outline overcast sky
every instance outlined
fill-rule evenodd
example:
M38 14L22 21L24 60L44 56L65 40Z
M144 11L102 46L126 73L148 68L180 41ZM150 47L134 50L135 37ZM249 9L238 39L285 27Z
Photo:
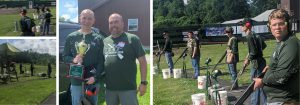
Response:
M35 52L42 53L47 53L51 55L56 55L56 40L54 39L0 39L0 44L8 42L9 43L13 45L17 48L21 50L22 51L26 51L30 49L31 49Z

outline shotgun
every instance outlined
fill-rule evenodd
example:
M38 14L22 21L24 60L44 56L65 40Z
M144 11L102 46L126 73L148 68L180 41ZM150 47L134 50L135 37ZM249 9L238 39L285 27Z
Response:
M243 73L245 70L247 66L247 65L244 64L242 70L241 69L239 73L238 73L236 78L231 87L230 91L232 91L232 90L238 79L238 77L240 77Z
M212 70L215 70L216 68L219 64L225 57L227 53L227 50L225 50L224 54L223 54L217 63L213 68Z
M243 94L237 101L234 105L242 105L246 99L250 96L253 91L253 86L254 88L255 81L253 81L247 88ZM265 72L261 73L258 77L257 75L257 78L262 78L264 76Z
M188 49L189 48L185 48L183 52L178 58L175 62L174 65L176 64L179 59L186 56L187 55L186 52Z

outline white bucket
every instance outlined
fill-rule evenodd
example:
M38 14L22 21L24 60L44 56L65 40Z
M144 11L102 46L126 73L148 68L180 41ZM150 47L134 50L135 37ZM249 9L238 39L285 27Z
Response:
M218 91L220 95L221 100L221 104L219 102L220 99L218 97L217 102L217 104L216 105L227 105L227 91L223 90L222 91ZM210 93L211 95L214 102L216 98L216 91L213 91Z
M221 100L221 105L227 105L227 91L223 90L225 91L219 91L220 96Z
M198 76L198 84L197 82L198 86L198 89L205 89L206 85L206 76Z
M205 94L206 93L198 93L200 94L195 94L191 95L192 100L193 104L194 105L206 105Z
M174 78L181 78L182 74L182 70L180 69L173 69L174 73Z
M41 27L38 25L36 26L35 27L36 32L41 32Z
M167 79L170 78L171 74L170 76L170 70L168 69L163 69L162 71L163 75L163 79Z

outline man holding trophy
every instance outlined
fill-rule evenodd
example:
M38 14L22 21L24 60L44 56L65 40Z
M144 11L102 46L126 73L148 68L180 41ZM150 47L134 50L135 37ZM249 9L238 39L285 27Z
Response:
M104 63L103 48L103 36L98 33L92 31L92 26L95 22L94 12L88 9L86 9L81 12L80 16L79 21L81 25L81 29L72 33L67 36L63 54L63 58L66 62L70 63L69 75L71 83L71 88L70 86L72 101L72 105L76 105L81 104L81 101L84 97L84 92L91 88L92 88L93 92L88 94L87 98L91 103L93 105L97 105L98 97L97 92L99 89L99 81L100 75L103 70Z

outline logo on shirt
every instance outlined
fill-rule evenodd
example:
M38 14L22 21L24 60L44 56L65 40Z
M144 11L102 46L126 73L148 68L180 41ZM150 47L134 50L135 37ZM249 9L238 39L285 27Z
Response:
M110 56L116 56L120 59L122 60L124 58L123 53L124 53L123 49L125 45L125 42L119 42L116 44L107 44L108 48L106 48L105 57L106 58Z

